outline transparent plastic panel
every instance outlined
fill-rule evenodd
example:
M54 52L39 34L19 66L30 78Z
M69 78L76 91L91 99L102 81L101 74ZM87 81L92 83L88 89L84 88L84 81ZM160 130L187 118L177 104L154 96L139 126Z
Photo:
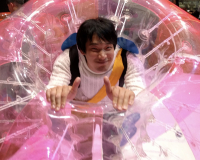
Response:
M200 120L200 97L198 93L200 89L199 78L200 73L199 58L200 42L199 21L168 1L163 0L66 0L30 0L23 7L0 22L0 141L0 159L32 159L36 160L45 159L103 159L107 160L128 159L180 159L187 160L200 159L200 140L199 136ZM61 46L65 39L77 31L81 23L85 20L99 16L107 18L113 21L119 38L121 37L134 43L139 51L135 56L143 63L146 88L135 99L134 105L129 107L128 112L118 112L114 110L111 104L94 104L71 102L64 109L59 112L52 111L45 99L44 90L49 81L55 59L62 53Z
M123 122L124 113L117 113L111 105L99 105L83 103L78 103L76 102L66 105L65 109L59 112L52 111L43 99L44 93L40 93L35 99L31 100L29 104L24 108L16 119L11 128L9 133L5 139L1 139L1 143L5 141L1 148L1 156L5 159L40 159L44 158L55 159L100 159L103 157L108 159L114 156L119 159L121 159L122 155L120 147L121 136L120 131L120 127Z

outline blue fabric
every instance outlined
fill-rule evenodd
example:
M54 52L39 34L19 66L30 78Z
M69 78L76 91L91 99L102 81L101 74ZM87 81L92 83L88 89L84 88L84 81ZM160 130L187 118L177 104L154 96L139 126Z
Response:
M117 44L122 48L132 53L137 54L139 53L139 51L137 47L134 42L131 41L122 37L119 37L117 40ZM62 51L63 51L68 48L69 48L74 45L76 44L76 37L77 33L74 33L70 35L63 43L61 47Z
M127 134L127 135L129 138L130 139L134 136L137 130L136 126L135 128L135 124L140 118L140 114L136 112L130 115L125 118L123 123L122 126L122 127ZM121 133L123 136L121 142L120 141L120 146L124 146L127 142L128 143L127 139L124 135L125 134Z
M61 47L62 51L63 51L68 48L69 48L74 45L76 44L76 37L77 33L74 33L70 35L63 43Z
M137 47L134 42L131 41L122 37L119 37L117 40L117 44L122 48L132 53L137 54L139 53L139 51Z

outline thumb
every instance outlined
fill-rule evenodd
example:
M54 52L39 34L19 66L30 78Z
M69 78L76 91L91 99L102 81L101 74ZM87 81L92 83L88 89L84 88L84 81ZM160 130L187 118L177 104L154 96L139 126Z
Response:
M77 90L79 86L81 81L80 77L77 77L73 83L73 84L68 95L68 99L73 100L75 98L77 91Z
M104 82L106 89L107 96L112 100L113 99L112 90L112 86L111 86L109 78L106 76L104 78Z

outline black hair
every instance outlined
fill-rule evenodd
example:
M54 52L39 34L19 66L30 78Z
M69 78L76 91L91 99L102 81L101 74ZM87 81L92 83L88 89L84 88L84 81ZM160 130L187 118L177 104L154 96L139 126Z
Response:
M95 33L101 40L106 41L112 44L113 44L114 48L116 47L117 41L117 34L115 30L115 27L112 21L104 18L99 17L95 19L91 19L87 20L81 24L77 33L77 38L76 36L78 48L84 52L86 52L86 44L88 40L92 41L92 38Z
M18 5L22 5L28 0L6 0L7 5L8 4L12 3L16 3Z

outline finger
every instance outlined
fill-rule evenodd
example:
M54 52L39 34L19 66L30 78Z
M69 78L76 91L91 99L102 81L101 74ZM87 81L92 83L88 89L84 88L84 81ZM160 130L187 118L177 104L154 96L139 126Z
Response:
M123 110L127 110L128 108L129 103L131 95L131 91L127 90L126 89L124 96L123 104L122 108Z
M49 103L51 101L50 98L51 89L48 89L46 92L46 99Z
M106 76L104 78L104 83L106 87L108 90L111 89L111 86L109 78Z
M66 103L68 94L69 94L69 89L70 91L71 86L63 86L61 97L61 107L64 108Z
M81 81L80 77L77 77L74 82L71 88L70 87L70 91L67 98L69 100L73 100L75 98L77 91L77 90L79 86Z
M133 105L135 97L135 96L134 92L130 91L131 93L129 99L129 105Z
M57 111L60 110L61 106L61 98L62 90L62 86L58 86L56 89L56 97L55 95L56 109Z
M112 100L113 100L112 88L110 82L109 78L106 76L104 78L104 84L106 88L106 92L108 97Z
M55 109L56 102L55 102L56 88L57 87L53 88L52 87L50 94L51 107L54 109Z
M112 91L113 97L113 105L115 109L119 109L117 107L118 98L119 94L119 87L113 87Z
M124 98L125 93L125 89L124 88L120 88L119 86L119 93L118 97L117 106L118 110L122 110Z

